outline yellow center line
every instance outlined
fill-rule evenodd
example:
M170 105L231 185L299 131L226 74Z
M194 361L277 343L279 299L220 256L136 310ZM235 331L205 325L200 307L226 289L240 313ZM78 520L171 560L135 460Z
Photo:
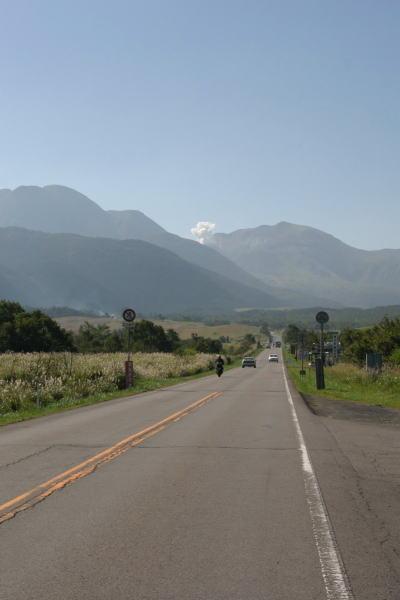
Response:
M167 425L180 419L209 401L222 395L222 392L213 392L182 409L151 425L127 437L80 463L62 472L48 480L21 494L7 501L0 505L0 524L14 517L17 513L30 508L56 491L63 488L67 485L91 473L99 466L116 458L126 451L130 448L135 446L164 429Z

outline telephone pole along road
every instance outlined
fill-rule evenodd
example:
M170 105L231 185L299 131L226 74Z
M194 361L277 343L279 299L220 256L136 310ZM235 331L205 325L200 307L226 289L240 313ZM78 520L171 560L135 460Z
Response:
M233 369L220 378L212 376L151 393L70 411L0 429L0 600L54 599L183 600L350 600L397 600L400 587L399 543L400 539L400 458L399 431L393 426L321 417L312 414L295 391L287 384L281 363L267 363L265 353L258 360L258 369Z

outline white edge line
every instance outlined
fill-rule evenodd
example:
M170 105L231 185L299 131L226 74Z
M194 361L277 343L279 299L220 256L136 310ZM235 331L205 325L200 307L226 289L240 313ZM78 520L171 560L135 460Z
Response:
M327 600L355 600L351 589L329 517L306 445L288 383L284 365L282 365L286 391L292 417L296 431L301 455L302 467L306 497L311 519L314 539L317 548Z

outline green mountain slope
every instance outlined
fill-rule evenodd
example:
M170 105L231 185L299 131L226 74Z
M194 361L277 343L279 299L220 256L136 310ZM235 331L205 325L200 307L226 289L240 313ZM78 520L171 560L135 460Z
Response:
M275 299L262 291L249 287L191 264L171 252L149 243L136 240L115 240L104 238L94 238L68 234L49 234L16 228L1 228L0 233L0 297L17 300L31 306L68 306L79 309L115 312L127 305L132 305L142 313L159 312L164 313L194 311L205 313L243 307L255 307L264 308L278 304Z
M249 286L269 292L268 286L215 250L199 243L170 233L138 210L106 211L84 195L70 188L63 186L52 185L44 187L22 186L12 190L6 189L0 190L0 227L8 227L12 226L51 233L71 233L94 237L106 237L116 239L136 239L146 241L167 249L189 262Z
M345 244L333 236L313 228L283 222L273 226L263 226L252 229L242 229L229 234L216 234L210 242L211 246L272 287L279 296L280 290L288 288L299 294L306 294L322 298L327 306L340 305L366 307L387 304L397 304L400 298L400 250L365 251L357 249Z

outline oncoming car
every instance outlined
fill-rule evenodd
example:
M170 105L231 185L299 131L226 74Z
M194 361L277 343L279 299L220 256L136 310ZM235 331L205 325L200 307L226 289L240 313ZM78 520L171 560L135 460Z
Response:
M256 359L253 357L244 357L242 361L242 368L247 367L252 367L256 368Z
M268 358L268 362L279 362L279 359L277 354L269 354Z

